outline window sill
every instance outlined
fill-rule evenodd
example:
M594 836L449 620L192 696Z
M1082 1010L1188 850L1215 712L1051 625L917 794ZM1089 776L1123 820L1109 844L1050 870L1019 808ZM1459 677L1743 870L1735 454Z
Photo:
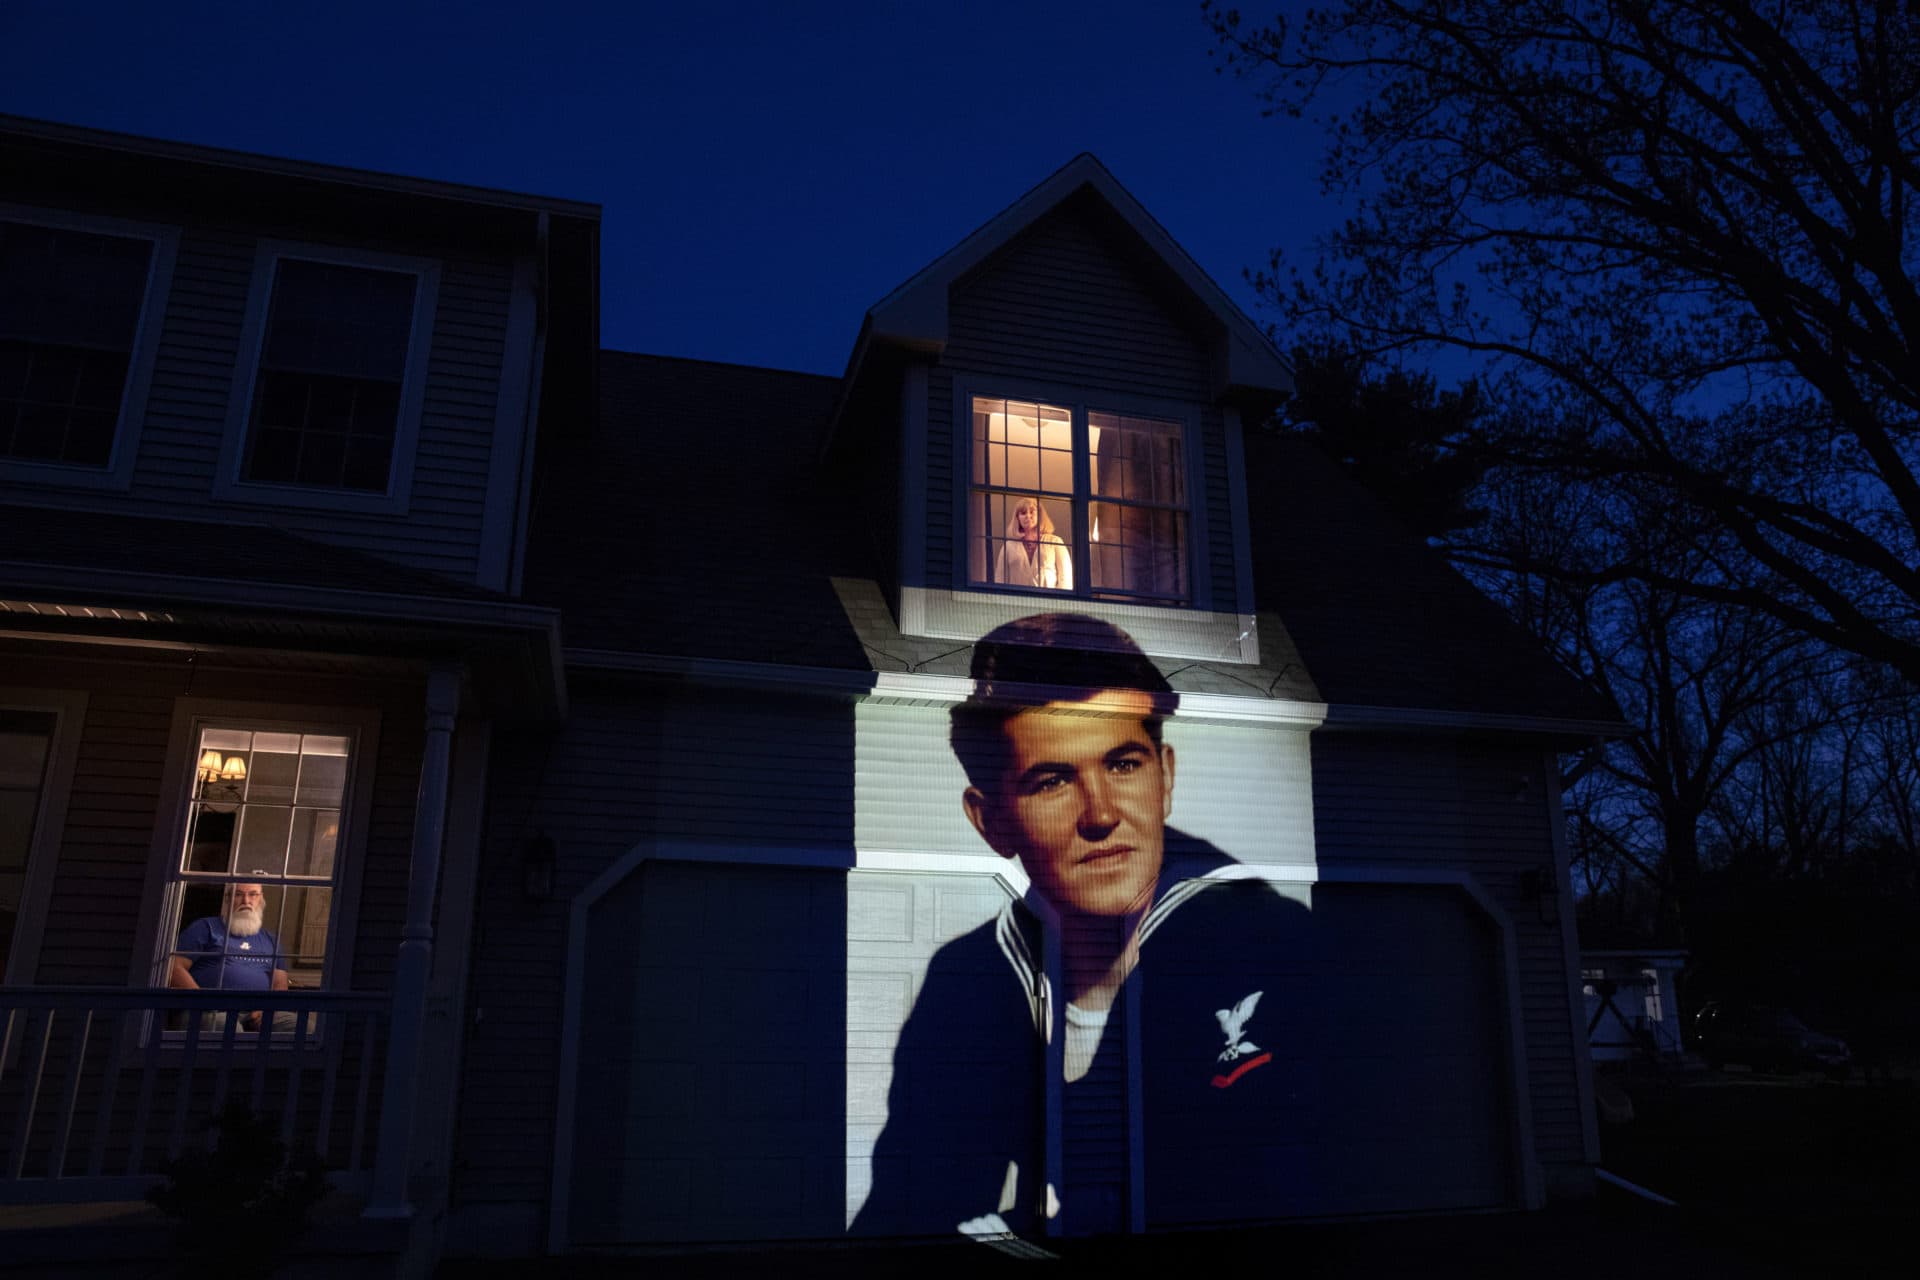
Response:
M216 481L213 493L214 500L224 503L266 508L296 507L362 514L407 515L408 502L406 493L375 493L355 490L314 488L295 485L270 484L235 480Z
M126 491L131 484L131 467L122 465L107 467L6 458L0 460L0 482L46 487L98 491Z
M899 626L903 635L974 642L1001 624L1043 612L1076 613L1098 618L1122 628L1151 656L1251 665L1260 662L1258 638L1253 615L1092 600L1064 593L1032 592L998 592L903 586L900 597Z

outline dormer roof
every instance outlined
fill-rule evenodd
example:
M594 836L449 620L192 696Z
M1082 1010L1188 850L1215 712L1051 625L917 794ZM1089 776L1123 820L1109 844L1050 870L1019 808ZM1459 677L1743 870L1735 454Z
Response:
M875 347L936 354L946 347L949 330L949 302L954 285L1055 209L1075 200L1089 203L1136 253L1143 272L1185 300L1214 338L1216 395L1251 395L1269 400L1292 391L1292 379L1284 358L1264 334L1093 154L1081 153L869 308L848 367L846 383L856 382Z

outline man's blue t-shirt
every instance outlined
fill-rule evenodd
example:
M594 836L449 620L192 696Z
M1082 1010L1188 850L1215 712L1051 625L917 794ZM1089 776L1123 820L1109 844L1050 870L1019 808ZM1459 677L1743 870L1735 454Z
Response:
M263 929L247 937L230 936L224 921L218 917L204 917L192 922L180 935L174 951L190 959L189 974L201 988L223 990L270 990L278 955L277 939L270 931Z

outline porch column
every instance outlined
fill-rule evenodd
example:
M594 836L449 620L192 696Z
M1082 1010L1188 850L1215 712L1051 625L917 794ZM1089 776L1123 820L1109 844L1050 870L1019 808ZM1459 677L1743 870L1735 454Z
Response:
M452 735L459 704L460 672L442 667L429 674L426 702L426 735L417 800L406 915L393 984L391 1021L372 1194L364 1216L376 1218L407 1218L414 1211L407 1199L413 1125L432 955L432 910L442 851L449 784Z

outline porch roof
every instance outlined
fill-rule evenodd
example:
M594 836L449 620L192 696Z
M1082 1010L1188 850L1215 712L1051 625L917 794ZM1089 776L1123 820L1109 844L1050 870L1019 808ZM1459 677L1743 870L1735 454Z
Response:
M544 719L564 706L557 613L495 592L315 541L263 524L200 521L0 504L0 629L50 642L85 640L158 641L242 651L291 651L384 663L461 662L497 707Z

